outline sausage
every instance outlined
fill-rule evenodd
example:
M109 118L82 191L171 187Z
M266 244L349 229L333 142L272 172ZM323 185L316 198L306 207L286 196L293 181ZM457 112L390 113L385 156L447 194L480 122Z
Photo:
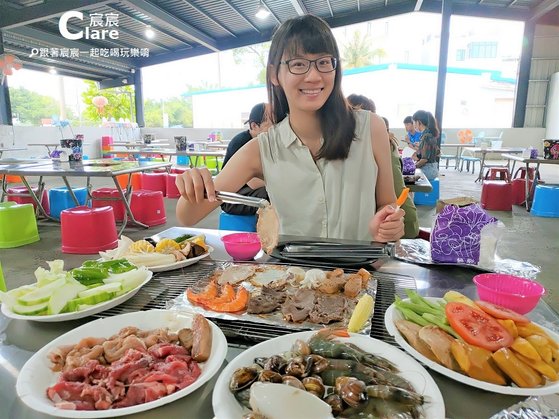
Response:
M209 357L211 353L212 339L212 331L209 322L201 314L196 314L192 324L193 338L191 354L193 359L198 362L205 362Z

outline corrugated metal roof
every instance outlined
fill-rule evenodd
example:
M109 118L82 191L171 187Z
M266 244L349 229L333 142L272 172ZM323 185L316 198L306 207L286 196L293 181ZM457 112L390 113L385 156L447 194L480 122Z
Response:
M3 2L0 25L6 51L16 54L30 68L46 69L53 65L64 73L97 80L129 76L132 69L144 66L252 44L269 40L274 30L284 21L300 14L311 13L326 19L331 26L335 27L413 11L418 3L410 0L261 0L272 14L263 21L254 16L260 0L117 0L107 1L79 0L62 2L38 0L9 0ZM547 13L557 13L559 0L453 0L453 13L465 15L522 20L536 19ZM73 33L91 28L91 14L118 14L118 39L95 40L91 39L69 40L62 37L58 27L59 17L67 10L81 10L84 14L84 20L71 19L69 29ZM77 48L81 51L79 57L29 57L32 48L57 48ZM442 0L422 0L420 11L441 12ZM113 50L113 55L105 57L89 56L84 52L93 50ZM114 56L116 49L126 51L135 50L131 57ZM149 24L157 34L154 39L146 39L145 31ZM135 56L138 49L149 49L149 56Z

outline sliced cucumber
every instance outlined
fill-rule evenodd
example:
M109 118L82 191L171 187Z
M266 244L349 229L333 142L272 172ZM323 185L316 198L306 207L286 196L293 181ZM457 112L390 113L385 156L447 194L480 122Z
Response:
M78 284L66 284L54 291L48 303L48 309L47 314L55 315L60 313L65 307L69 301L76 298L79 292L83 291L87 289L84 285Z
M78 297L81 298L93 296L104 293L115 293L121 290L121 283L110 283L83 291L79 292Z
M47 313L48 303L44 302L43 303L32 305L26 305L16 304L13 306L11 308L14 313L22 315L42 315Z
M44 302L48 302L48 301L55 290L63 286L66 282L64 277L49 284L39 288L33 291L23 295L17 298L17 303L30 306L38 304Z
M115 292L109 292L103 291L103 292L88 296L76 298L69 301L66 306L65 311L70 312L78 311L81 309L78 307L85 305L94 305L110 300L115 296Z

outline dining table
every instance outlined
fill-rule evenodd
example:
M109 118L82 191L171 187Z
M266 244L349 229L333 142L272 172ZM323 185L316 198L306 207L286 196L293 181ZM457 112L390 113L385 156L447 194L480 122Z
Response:
M474 182L483 182L484 178L484 170L493 167L505 167L510 170L509 164L509 160L506 161L506 164L490 164L486 163L487 155L494 154L522 154L526 148L516 147L503 147L495 148L475 147L470 149L474 154L479 153L481 154L480 169L478 175Z
M148 157L157 156L162 160L168 159L170 163L173 156L181 157L182 156L190 157L190 167L197 167L201 157L205 163L206 158L214 158L216 165L216 172L219 173L220 169L219 158L223 159L226 153L225 150L191 150L179 151L175 149L162 149L158 148L148 149L142 148L142 149L131 151L119 152L123 154L128 154L131 158L136 159L140 156Z
M536 185L537 187L537 182L532 182L532 186L530 189L530 176L528 175L530 172L530 166L534 164L534 179L540 179L539 169L541 164L555 165L559 165L559 159L545 159L540 157L532 158L519 156L508 153L504 153L500 155L508 161L513 161L511 172L514 170L514 166L516 162L524 164L526 169L525 184L525 206L527 211L530 211L532 202L530 198L534 196Z
M186 284L205 273L232 260L225 251L221 238L226 232L217 230L174 227L152 236L157 238L174 237L184 234L204 234L207 242L214 249L210 256L190 266L174 271L156 273L153 278L145 287L150 286L149 292L138 294L119 306L91 317L64 322L48 323L9 319L0 314L0 381L2 389L0 409L6 418L39 419L50 417L39 411L35 411L21 401L17 395L15 386L19 372L34 353L54 339L71 330L94 319L153 308L164 308L173 298L185 292ZM368 267L379 280L370 336L398 346L384 327L384 313L393 302L396 294L402 296L405 288L415 289L423 297L442 297L448 289L458 291L471 298L477 298L476 289L471 279L480 271L470 267L454 265L418 265L391 258L381 258ZM218 373L206 383L189 395L155 409L127 416L131 418L153 419L166 418L213 418L212 395L217 378L224 367L238 355L259 341L265 340L265 325L248 327L246 322L240 321L222 322L214 321L224 332L228 340L227 355ZM427 369L443 395L446 418L488 418L500 411L526 399L526 397L500 394L469 386L433 370ZM559 315L541 299L537 306L527 317L554 331L559 331ZM256 257L254 263L283 263L261 252ZM73 255L67 269L77 266L90 257ZM280 242L298 240L317 240L316 238L280 237ZM366 242L336 241L346 243L370 245Z
M419 192L430 193L433 189L431 183L420 168L415 168L415 176L404 176L404 183L406 187L410 189L410 192Z
M90 178L112 178L119 195L118 199L122 201L126 211L120 229L120 235L129 222L147 229L147 225L135 219L130 207L130 200L132 195L131 180L131 174L160 169L169 170L172 164L168 162L120 161L109 159L90 160L63 162L47 159L24 163L0 165L0 176L12 175L19 176L27 189L29 195L37 206L38 212L44 217L53 221L60 222L60 220L54 218L49 215L41 203L41 199L44 188L43 177L60 177L67 188L74 203L80 205L72 189L70 178L85 178L85 185L89 195L91 191ZM120 175L129 175L127 187L123 190L118 181ZM38 177L38 186L35 193L27 177ZM3 194L7 193L5 181L3 183Z
M28 148L20 147L0 147L0 159L1 159L4 152L25 151Z

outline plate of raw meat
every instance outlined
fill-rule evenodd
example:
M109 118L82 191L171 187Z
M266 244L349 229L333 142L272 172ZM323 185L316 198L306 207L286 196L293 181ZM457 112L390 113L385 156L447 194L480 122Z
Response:
M18 395L25 404L36 411L57 417L100 418L120 416L140 412L158 407L186 396L200 387L219 371L227 351L227 342L220 329L201 315L169 310L151 310L98 319L72 330L47 344L28 360L19 374L16 387Z

